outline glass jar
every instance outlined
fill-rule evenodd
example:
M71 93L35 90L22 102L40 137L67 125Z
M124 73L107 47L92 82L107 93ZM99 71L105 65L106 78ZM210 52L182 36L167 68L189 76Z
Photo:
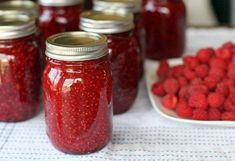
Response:
M56 148L66 153L70 153L83 154L97 151L104 147L110 140L112 132L112 80L110 63L109 61L107 47L107 41L106 37L101 35L82 32L68 32L55 35L48 38L47 43L46 57L47 63L45 70L44 68L43 83L44 99L45 115L48 135L51 141Z
M185 6L182 0L144 0L143 15L144 26L145 30L146 38L146 49L145 53L147 58L158 60L177 57L180 57L183 53L185 46L185 37L186 15Z
M139 59L139 69L140 79L142 78L144 70L143 71L144 65L144 55L142 51L144 46L142 38L143 36L143 28L142 17L140 13L141 12L141 8L142 0L121 0L123 1L117 0L94 0L94 5L93 9L97 11L110 10L117 11L122 11L132 13L134 14L134 22L135 26L134 31L134 35L136 39L140 50Z
M80 16L81 11L82 13L83 7L83 0L39 0L40 9L39 26L41 30L42 34L42 44L45 44L45 40L50 36L58 33L70 31L78 31L78 27ZM45 50L45 45L43 47Z
M40 54L39 49L36 42L34 34L36 30L35 21L26 15L12 15L1 15L0 18L0 85L0 121L12 122L21 121L28 119L32 117L39 111L40 101L40 61L39 63Z
M118 114L126 112L131 107L135 100L138 92L138 86L139 70L138 57L139 53L138 46L134 37L133 32L133 18L132 14L128 13L120 12L108 12L92 11L82 12L81 16L80 29L87 32L91 32L95 33L104 34L108 37L108 45L111 63L113 78L113 96L114 114Z

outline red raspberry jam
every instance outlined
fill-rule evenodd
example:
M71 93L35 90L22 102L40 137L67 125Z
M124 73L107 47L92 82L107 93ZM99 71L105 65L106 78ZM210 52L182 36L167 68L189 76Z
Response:
M80 16L81 11L82 13L83 7L82 0L39 0L40 8L39 26L41 30L42 34L42 44L45 44L45 40L50 36L59 33L69 31L78 31L78 27ZM45 48L45 47L46 46L42 47Z
M43 79L44 102L47 130L48 136L55 147L60 150L66 153L83 154L97 151L104 147L110 140L112 132L112 82L111 69L108 55L106 37L101 35L82 32L69 32L55 35L47 39L47 48L46 55L47 65L44 71Z
M22 121L28 119L32 117L39 111L40 99L40 61L39 63L40 54L39 49L36 42L34 34L36 30L35 23L34 19L30 19L27 15L1 15L0 18L0 85L0 121L11 122Z
M182 0L144 0L143 12L142 14L143 16L144 26L146 37L146 47L145 53L148 58L157 60L169 58L180 57L183 53L185 46L185 16L186 15L185 6Z
M107 0L95 0L94 3L94 10L100 11L107 10L111 10L115 11L118 10L126 12L133 13L134 15L134 22L135 26L134 31L134 35L137 41L139 49L140 49L139 60L139 69L140 79L142 78L143 74L144 62L143 47L143 40L140 39L143 37L143 30L142 15L140 14L141 10L141 6L142 2L141 0L121 0L123 1L117 0L111 0L113 1Z
M132 105L136 98L138 91L139 68L138 59L139 50L135 39L133 35L133 19L132 15L127 13L121 12L117 13L111 12L106 12L106 13L98 11L88 11L82 13L81 18L80 29L89 32L101 33L107 35L108 39L108 45L111 62L112 71L113 75L113 96L114 114L118 114L126 112Z

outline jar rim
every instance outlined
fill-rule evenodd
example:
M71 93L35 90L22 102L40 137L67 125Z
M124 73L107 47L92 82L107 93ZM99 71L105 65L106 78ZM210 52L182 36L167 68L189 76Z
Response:
M4 15L0 15L0 40L3 40L14 39L28 36L36 32L35 18L33 17L28 16L30 15L21 14L15 15L17 14L2 14Z
M122 11L107 11L103 12L99 11L86 11L82 13L80 17L80 29L87 32L90 32L102 34L113 34L126 32L132 30L134 27L133 18L133 14Z
M128 12L135 13L139 13L141 10L141 4L142 6L141 2L143 1L139 0L94 0L94 2L93 9L99 11L108 10L106 9L111 10L122 10Z
M81 61L97 59L102 57L108 54L107 45L107 40L106 36L98 34L93 33L81 32L63 32L65 33L61 33L54 35L53 35L47 39L46 44L46 52L45 54L49 57L57 60L70 61Z
M38 17L39 14L38 9L38 5L34 2L27 0L21 1L23 0L9 0L11 1L6 1L0 2L0 15L3 14L28 14L35 17Z
M61 7L66 6L70 6L83 3L84 0L39 0L39 4L45 6Z

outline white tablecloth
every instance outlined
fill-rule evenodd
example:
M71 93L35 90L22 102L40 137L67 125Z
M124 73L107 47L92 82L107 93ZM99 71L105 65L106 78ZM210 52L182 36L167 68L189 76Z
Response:
M235 161L235 128L210 127L196 126L176 123L165 119L158 115L153 108L148 98L145 85L144 80L140 86L139 95L132 109L125 114L114 117L114 129L112 141L106 148L96 153L88 155L72 155L64 154L54 149L50 143L45 132L45 126L43 113L30 120L20 123L0 123L0 161L112 161L169 161ZM228 40L235 40L235 29L192 29L188 30L188 44L187 53L192 53L200 47L213 46L217 46Z

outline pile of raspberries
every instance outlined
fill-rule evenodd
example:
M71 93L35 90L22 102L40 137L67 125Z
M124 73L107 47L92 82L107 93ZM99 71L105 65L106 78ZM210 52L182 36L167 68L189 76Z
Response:
M188 55L183 58L183 64L170 67L167 60L162 60L158 69L157 70L157 74L160 80L152 86L152 91L154 95L162 97L162 103L165 108L172 110L174 110L179 117L187 119L200 120L209 120L213 121L218 120L235 121L235 44L228 42L218 49L208 48L200 49L195 56Z

